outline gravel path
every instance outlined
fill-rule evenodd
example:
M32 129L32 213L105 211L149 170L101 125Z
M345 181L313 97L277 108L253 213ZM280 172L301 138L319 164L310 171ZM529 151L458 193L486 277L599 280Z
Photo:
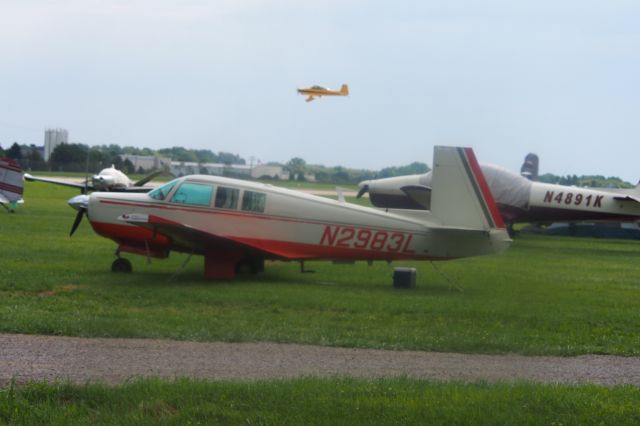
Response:
M19 383L37 380L68 380L78 383L97 381L117 384L133 377L147 376L245 380L307 376L327 376L382 377L403 376L436 380L481 380L494 381L525 380L552 383L592 383L605 385L628 384L640 386L640 358L594 355L571 357L529 357L518 355L482 355L338 348L291 344L261 343L210 343L140 339L85 338L10 334L0 334L0 386L6 386L12 377Z

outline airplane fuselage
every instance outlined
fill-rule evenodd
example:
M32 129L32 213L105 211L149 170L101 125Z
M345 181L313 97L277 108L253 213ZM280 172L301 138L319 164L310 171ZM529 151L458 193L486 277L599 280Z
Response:
M439 222L428 211L382 211L350 204L272 186L216 177L195 175L184 181L211 186L214 190L222 188L238 191L237 200L243 200L246 192L264 194L264 211L253 211L240 203L234 208L219 208L215 206L215 195L207 205L189 205L171 200L175 197L176 187L161 201L147 194L93 193L89 200L88 215L95 232L117 242L123 251L162 257L168 254L169 250L203 254L210 248L207 242L167 237L160 231L154 233L152 224L142 228L122 220L123 213L133 222L139 217L148 221L150 216L162 217L166 221L185 224L194 229L225 241L233 241L272 255L264 257L288 259L363 260L448 259L495 252L497 247L508 245L499 229L475 234L470 238L461 232L459 239L449 229L446 233L438 231Z
M615 198L623 196L623 194L610 192L605 189L601 190L597 189L557 185L536 182L532 184L528 211L524 213L520 220L552 221L601 220L610 220L629 221L640 220L640 203L632 201L625 201Z

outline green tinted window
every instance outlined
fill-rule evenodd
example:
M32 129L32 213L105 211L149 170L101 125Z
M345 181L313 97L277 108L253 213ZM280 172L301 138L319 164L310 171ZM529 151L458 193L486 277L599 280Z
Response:
M155 189L148 193L149 196L154 199L159 200L164 200L172 189L176 184L178 180L173 180Z
M266 194L249 191L244 191L242 202L242 210L248 211L259 212L264 212L265 208L266 200Z
M171 202L195 205L210 206L213 189L211 185L189 182L185 182L177 189L172 198Z
M238 204L239 195L239 191L238 189L223 187L218 187L216 194L215 207L229 209L236 209Z

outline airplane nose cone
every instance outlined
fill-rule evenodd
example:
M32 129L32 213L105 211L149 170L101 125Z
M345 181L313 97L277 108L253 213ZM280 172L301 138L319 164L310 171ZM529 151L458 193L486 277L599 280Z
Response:
M88 195L81 194L83 195L79 195L75 196L68 200L68 204L75 210L86 209L88 208L89 199Z
M358 185L359 189L357 194L357 198L359 198L369 191L369 187L370 181L368 180L361 182Z

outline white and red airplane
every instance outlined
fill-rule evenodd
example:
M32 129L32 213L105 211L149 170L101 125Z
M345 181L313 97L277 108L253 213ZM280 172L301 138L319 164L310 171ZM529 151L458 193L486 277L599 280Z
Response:
M152 179L162 173L161 169L150 173L140 180L136 182L131 181L126 174L117 169L113 166L101 170L98 174L94 175L82 182L73 182L65 180L33 176L25 172L24 178L28 181L38 181L76 188L80 189L83 193L93 191L133 192L147 192L154 188L143 186Z
M112 271L131 271L131 262L118 256L125 252L165 259L171 250L205 256L205 278L232 279L238 266L245 265L257 272L263 268L265 259L278 260L386 261L401 260L444 260L499 252L506 249L511 241L471 148L435 147L431 211L383 210L365 207L264 184L213 176L193 175L176 179L146 194L109 193L97 192L72 198L68 203L78 211L71 233L75 231L85 212L96 233L115 241L118 246Z
M15 160L7 158L2 158L0 161L0 205L1 205L10 212L14 212L17 204L23 202L22 198L23 192L23 182L22 171L19 164Z

